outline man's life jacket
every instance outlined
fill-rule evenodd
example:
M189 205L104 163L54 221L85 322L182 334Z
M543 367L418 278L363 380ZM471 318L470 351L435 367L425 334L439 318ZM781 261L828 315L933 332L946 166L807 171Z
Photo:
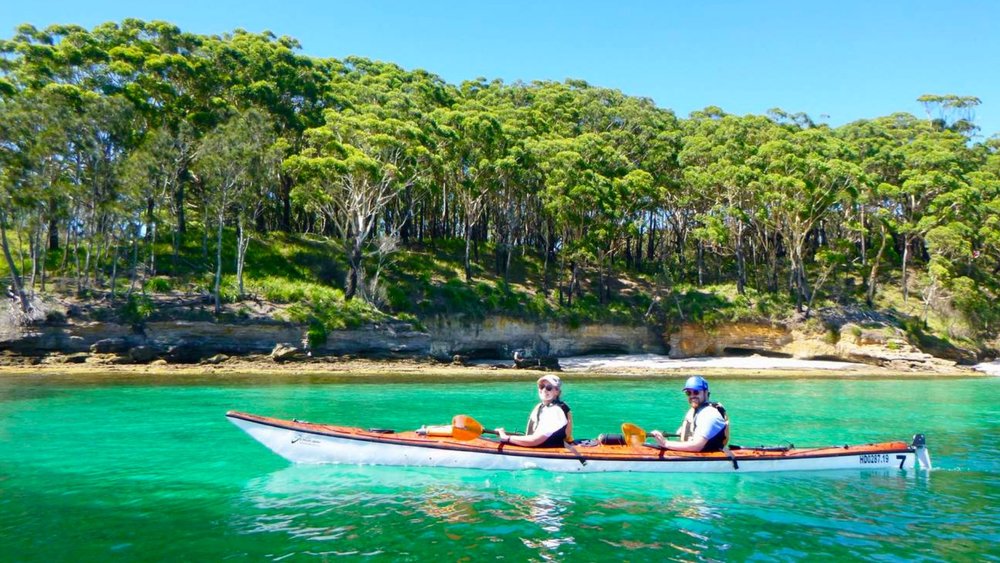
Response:
M721 451L726 447L729 441L730 433L730 427L728 415L723 405L717 402L710 402L706 401L690 412L690 417L685 417L679 438L682 441L686 441L695 435L697 413L698 414L704 407L709 406L718 410L723 419L726 423L725 428L709 439L701 451Z
M572 443L572 419L569 406L561 400L558 399L551 401L550 406L557 406L562 409L567 419L567 425L550 435L539 447L559 447L564 445L564 442ZM526 435L533 434L535 429L538 425L542 410L545 406L544 403L539 403L533 410L527 422Z

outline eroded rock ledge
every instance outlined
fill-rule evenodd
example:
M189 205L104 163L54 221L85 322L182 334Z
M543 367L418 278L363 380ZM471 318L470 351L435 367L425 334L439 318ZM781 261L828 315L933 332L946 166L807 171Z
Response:
M790 327L782 324L748 323L739 322L709 327L694 323L682 325L666 336L672 358L685 358L709 355L722 355L739 352L751 352L778 355L800 359L833 359L870 364L900 370L932 371L953 369L957 365L956 359L972 362L976 358L971 354L952 350L952 359L940 358L922 351L910 342L905 332L898 328L884 323L873 323L869 326L848 322L822 333L811 332L802 327Z
M902 330L885 323L846 322L825 332L810 332L805 325L739 322L709 327L694 323L681 325L665 333L652 327L597 324L574 327L552 323L536 323L502 317L472 320L440 317L428 321L425 330L404 322L379 323L357 329L330 332L325 343L311 348L306 344L306 326L267 319L255 319L229 323L181 320L148 322L139 329L119 323L70 319L65 322L23 327L17 334L0 336L0 352L45 362L132 363L170 362L175 363L222 362L227 356L270 355L276 362L293 361L314 355L414 358L429 357L448 362L457 355L466 358L510 359L516 350L524 350L529 357L560 357L601 353L634 354L643 353L668 354L673 358L751 353L809 359L836 359L870 364L902 371L941 371L954 369L957 360L975 361L957 352L947 359L927 354L916 347Z
M61 355L60 361L83 362L88 353L107 363L146 363L162 359L172 363L196 363L220 354L234 355L269 354L281 347L293 347L303 351L303 355L342 355L384 357L432 357L445 361L459 355L470 358L511 358L514 350L524 350L531 356L565 356L606 352L623 353L666 353L666 348L657 332L651 328L605 325L573 327L544 323L538 324L503 318L469 321L439 318L425 332L406 322L387 322L328 333L325 344L309 347L306 337L307 327L303 325L264 320L224 323L184 320L148 322L139 330L124 324L70 319L64 323L22 327L19 333L0 340L0 349L27 356ZM275 358L290 358L297 354L283 352Z

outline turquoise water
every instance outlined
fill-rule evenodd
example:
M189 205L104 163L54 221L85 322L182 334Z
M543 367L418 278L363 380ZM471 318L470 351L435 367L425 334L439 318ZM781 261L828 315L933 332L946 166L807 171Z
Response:
M713 380L713 398L725 403L733 421L733 443L748 445L792 443L803 446L905 439L925 431L935 468L930 474L897 470L706 475L586 474L337 466L293 466L269 452L223 418L227 409L351 425L405 429L449 421L453 414L470 414L488 426L521 427L536 398L531 381L401 381L391 378L363 383L316 379L261 381L251 378L71 382L60 378L6 377L0 380L0 561L197 561L326 560L344 556L377 560L699 560L752 560L859 559L889 561L1000 560L1000 445L1000 379L895 380L823 379ZM678 379L573 382L571 373L563 396L573 408L578 438L615 431L625 419L649 428L675 429L685 408Z

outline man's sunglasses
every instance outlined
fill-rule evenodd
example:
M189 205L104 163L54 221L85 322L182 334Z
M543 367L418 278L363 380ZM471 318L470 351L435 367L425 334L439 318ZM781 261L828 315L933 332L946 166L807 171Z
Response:
M693 396L698 394L701 393L701 390L697 390L685 389L684 392L687 396Z

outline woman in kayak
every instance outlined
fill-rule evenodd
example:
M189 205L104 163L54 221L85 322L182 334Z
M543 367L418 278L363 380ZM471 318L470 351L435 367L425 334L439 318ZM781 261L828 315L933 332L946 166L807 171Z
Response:
M701 376L691 376L687 380L683 389L686 395L690 408L677 432L679 441L667 441L660 430L654 430L650 433L662 448L670 450L698 452L705 451L719 451L724 449L728 441L729 429L728 419L721 404L709 401L709 383Z
M525 436L514 436L507 434L503 428L498 428L497 433L501 442L520 446L533 447L561 447L566 443L572 443L572 417L569 406L561 400L561 380L558 376L547 374L538 379L537 383L540 402L532 411L529 417Z

